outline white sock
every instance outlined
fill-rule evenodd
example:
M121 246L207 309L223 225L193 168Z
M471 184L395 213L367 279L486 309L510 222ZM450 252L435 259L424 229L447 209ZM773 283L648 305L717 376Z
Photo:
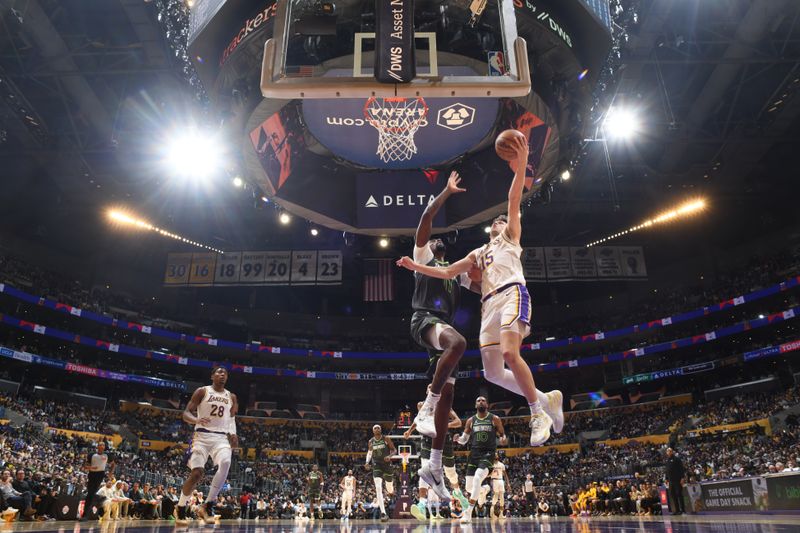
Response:
M185 507L190 497L190 495L184 495L182 491L182 489L180 495L177 505L179 507Z
M481 352L484 369L484 374L487 380L510 391L522 396L524 395L514 376L513 372L509 369L505 368L505 364L501 354L497 351L483 349ZM537 399L541 395L546 395L543 391L536 389Z
M429 463L431 470L437 471L442 469L442 458L443 450L439 449L440 450L432 449L430 455Z
M537 414L543 411L541 402L538 399L537 401L529 403L530 411L531 409L531 414Z

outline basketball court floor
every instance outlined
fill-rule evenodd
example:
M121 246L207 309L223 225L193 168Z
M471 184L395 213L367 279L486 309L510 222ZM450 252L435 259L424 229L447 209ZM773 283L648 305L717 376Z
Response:
M63 522L16 523L0 525L0 532L80 533L85 532L112 533L171 533L175 531L213 531L217 533L239 532L246 533L363 533L370 532L393 533L508 533L634 533L645 532L668 533L700 533L723 532L750 533L787 533L800 531L800 516L772 515L718 515L714 516L646 517L602 517L575 519L562 517L545 519L510 519L503 523L484 519L475 520L472 524L462 525L456 522L444 521L426 524L413 520L395 520L385 523L363 520L353 520L345 524L337 520L319 520L313 523L299 523L291 520L273 521L223 521L216 525L203 526L198 522L187 527L177 527L164 521L112 522L100 524L96 522Z

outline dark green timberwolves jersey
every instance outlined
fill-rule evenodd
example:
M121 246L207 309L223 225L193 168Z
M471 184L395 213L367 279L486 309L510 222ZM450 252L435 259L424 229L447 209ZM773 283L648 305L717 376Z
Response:
M321 484L322 474L318 471L312 471L309 475L308 481L310 489L319 489Z
M419 273L414 273L415 287L412 299L412 310L417 311L426 311L436 314L447 321L452 322L460 300L460 288L457 278L444 280L423 275ZM437 261L434 257L426 266L442 267L450 264L447 262Z
M471 417L473 421L472 426L471 449L485 451L490 450L495 451L497 442L493 421L495 414L487 413L486 417L482 419L476 414Z
M377 439L373 437L370 442L370 448L372 452L372 465L382 467L385 465L385 457L390 456L390 450L384 439L385 438Z

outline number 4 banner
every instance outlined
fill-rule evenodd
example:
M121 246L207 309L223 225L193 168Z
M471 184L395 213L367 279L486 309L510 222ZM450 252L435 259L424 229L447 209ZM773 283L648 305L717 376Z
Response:
M291 280L292 285L315 284L317 276L317 251L294 251L292 255Z

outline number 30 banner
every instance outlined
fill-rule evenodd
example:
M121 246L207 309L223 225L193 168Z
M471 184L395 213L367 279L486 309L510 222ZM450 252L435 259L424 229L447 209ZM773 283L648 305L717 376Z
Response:
M168 253L164 281L165 286L296 285L336 285L342 283L342 252L337 250L323 251L257 251L227 252L223 254L207 253Z

